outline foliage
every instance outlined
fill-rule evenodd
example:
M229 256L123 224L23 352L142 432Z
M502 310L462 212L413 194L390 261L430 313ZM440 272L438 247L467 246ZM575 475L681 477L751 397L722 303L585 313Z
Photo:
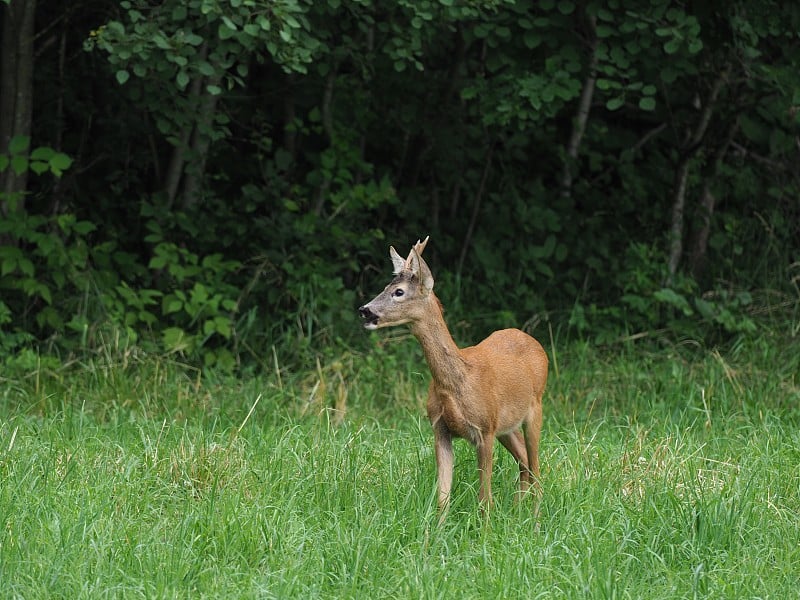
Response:
M44 330L62 328L68 311L61 311L55 302L72 282L80 278L87 266L87 251L83 238L96 227L90 222L77 220L71 215L60 215L50 219L41 215L29 215L18 209L19 194L0 191L0 200L8 213L0 222L0 317L0 349L3 355L12 354L19 346L33 341L35 333ZM72 162L66 155L44 146L30 150L30 139L26 137L14 137L8 144L9 154L0 154L0 173L11 168L18 176L29 170L38 175L49 173L59 178Z
M152 232L145 241L152 242L154 255L146 269L111 242L93 244L94 224L66 212L54 216L32 215L16 210L10 197L10 213L0 224L0 289L4 292L0 305L0 330L4 330L0 349L7 356L34 342L34 334L52 331L67 335L58 344L65 349L74 349L77 344L92 346L103 341L95 338L108 325L119 329L134 343L141 332L153 328L162 332L160 350L194 357L202 356L205 365L231 371L236 364L230 349L214 343L218 337L226 342L231 340L239 290L225 281L225 277L239 266L235 261L226 261L218 254L200 257L162 239L157 223L151 223ZM27 155L28 139L16 139L10 144L11 156L0 155L0 172L9 167L19 174L29 169L37 175L48 173L60 178L72 162L68 157L47 147L36 148ZM171 292L147 288L132 289L127 281L116 275L122 271L152 279L163 279L162 288Z
M3 215L3 353L46 342L53 352L79 352L116 333L140 347L223 369L264 365L274 346L286 348L300 364L364 339L353 309L386 282L388 244L404 246L431 233L430 260L450 319L469 341L498 326L550 324L570 335L606 343L630 336L670 335L723 343L758 328L761 315L798 304L790 267L799 259L797 152L800 12L794 5L767 1L681 5L663 0L577 2L513 0L384 2L222 0L101 2L75 5L38 0L37 23L50 23L64 44L43 44L35 60L36 98L32 138L1 149L0 168L31 171L24 212ZM675 273L668 266L679 241Z

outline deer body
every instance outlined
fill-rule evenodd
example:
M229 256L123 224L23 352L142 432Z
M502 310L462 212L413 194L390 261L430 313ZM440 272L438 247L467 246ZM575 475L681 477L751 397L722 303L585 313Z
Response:
M539 468L538 449L542 420L542 398L547 378L548 360L543 348L534 338L516 328L497 331L475 346L459 349L452 338L443 317L441 304L433 292L433 278L421 255L428 239L413 246L407 259L403 260L392 247L390 252L396 276L380 295L359 309L366 328L371 329L407 323L420 343L432 374L427 407L427 413L434 432L438 480L439 507L446 508L452 487L453 465L452 438L464 438L477 448L480 482L479 498L483 504L491 504L491 474L495 436L514 457L520 468L520 491L525 492L532 483L538 486Z

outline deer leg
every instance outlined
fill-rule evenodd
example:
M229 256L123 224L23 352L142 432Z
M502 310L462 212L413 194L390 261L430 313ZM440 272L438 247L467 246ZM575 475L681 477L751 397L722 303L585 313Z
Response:
M440 509L444 511L448 507L453 476L453 461L452 438L451 434L440 421L434 426L435 448L435 455L437 466L438 503Z
M482 508L488 508L492 505L491 484L493 456L494 435L487 433L480 437L476 444L478 459L478 465L480 482L479 493L479 500Z
M530 470L533 476L533 483L537 490L541 491L539 462L539 444L541 432L542 420L542 407L541 400L539 397L534 403L523 425L524 436Z
M520 431L514 431L498 436L498 439L505 448L512 454L519 466L520 472L520 492L518 499L528 490L531 482L531 472L529 468L526 445L523 435Z

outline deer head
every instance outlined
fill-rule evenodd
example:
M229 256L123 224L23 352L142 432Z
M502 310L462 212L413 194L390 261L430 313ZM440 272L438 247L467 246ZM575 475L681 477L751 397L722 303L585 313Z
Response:
M390 256L394 269L394 278L379 295L367 304L359 308L359 314L365 322L364 327L371 330L383 327L394 326L413 322L424 318L428 310L427 304L432 295L434 280L429 268L421 256L429 238L418 242L412 247L407 258L403 260L394 247L390 247Z

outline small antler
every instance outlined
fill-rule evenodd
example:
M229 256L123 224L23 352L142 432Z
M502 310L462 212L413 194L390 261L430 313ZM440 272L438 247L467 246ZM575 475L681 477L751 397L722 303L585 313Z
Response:
M394 269L394 274L398 274L405 270L412 270L412 259L415 252L416 252L417 257L420 257L426 246L430 236L426 236L425 240L420 241L419 239L413 246L408 256L405 260L398 254L394 247L390 247L390 256Z
M413 247L413 249L416 250L417 254L421 256L426 246L430 236L426 236L425 240L420 242L419 238L417 242Z

